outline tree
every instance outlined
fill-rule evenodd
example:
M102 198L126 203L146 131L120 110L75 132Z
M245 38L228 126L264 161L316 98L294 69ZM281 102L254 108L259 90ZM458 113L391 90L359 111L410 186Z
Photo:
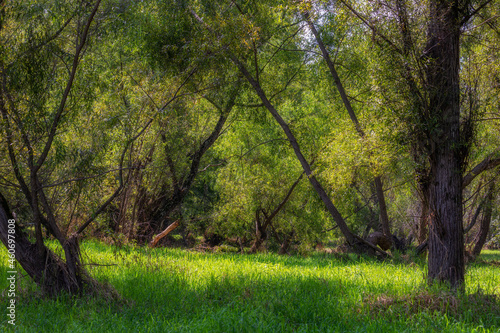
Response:
M366 135L357 117L353 107L340 78L337 72L336 67L326 47L324 42L310 16L310 9L303 11L304 17L321 51L322 56L327 65L337 89L341 97L342 101L357 132L361 139L365 139ZM389 220L382 182L381 175L375 175L373 182L375 195L378 203L380 214L380 222L382 231L389 243L392 243L392 237L390 229Z
M156 116L151 133L143 138L141 146L148 147L149 155L135 177L134 184L123 192L116 219L119 223L112 223L112 229L126 233L130 239L136 239L142 243L148 241L153 234L160 231L173 220L180 220L183 231L188 226L182 212L198 209L191 206L184 209L186 199L196 201L193 188L197 186L196 180L200 170L210 171L221 163L210 158L210 149L225 129L235 103L240 94L241 78L233 70L221 71L219 56L206 50L198 42L196 34L192 27L191 17L184 14L185 4L175 1L150 1L131 4L126 16L130 24L123 26L122 37L129 45L133 45L136 49L132 60L142 66L142 59L147 59L145 66L152 76L144 81L139 74L137 81L141 81L141 89L150 92L148 96L157 109L168 100L168 92L172 86L178 85L179 89L176 94L179 98ZM200 47L186 47L186 45L196 45Z
M4 49L0 59L1 82L0 95L0 108L11 170L17 181L17 187L21 190L30 209L35 229L35 244L31 243L19 222L16 226L16 259L30 276L49 294L55 294L63 290L73 293L80 293L84 288L93 283L83 268L79 257L78 234L95 219L95 214L81 227L77 234L66 236L56 220L55 212L46 192L47 169L53 161L53 145L64 122L63 118L69 114L68 107L78 107L74 102L70 105L80 63L86 49L91 27L100 5L100 0L92 5L57 8L57 4L46 4L47 8L31 7L23 19L28 20L24 38L22 34L14 34L15 38L4 40L11 45L11 53ZM23 4L13 3L2 10L1 29L16 29L23 21L16 22L13 11L27 9ZM44 244L43 226L59 243L64 251L64 262ZM66 33L66 27L71 25L72 21L79 21L74 25L76 41L74 50L66 49L70 45L57 45L58 38ZM61 10L64 14L67 9L74 13L64 20L62 15L50 24L42 12L46 9ZM1 195L3 210L1 221L2 241L6 244L6 217L11 217L6 198ZM60 52L67 52L70 61L67 68L56 59ZM55 80L64 80L65 84L60 87L52 85ZM37 117L45 118L45 124L37 124ZM54 93L55 99L47 95L46 91ZM3 39L9 35L1 30ZM120 186L109 200L119 192ZM21 166L27 166L27 173Z
M391 68L396 67L401 78L394 82L404 82L404 98L407 108L401 108L400 116L406 123L410 134L418 179L424 209L423 220L429 222L429 253L428 278L430 283L445 282L455 289L462 289L465 273L464 258L463 217L462 205L463 199L463 175L466 168L474 132L474 118L477 113L475 107L464 108L462 103L460 79L461 73L460 51L462 47L461 38L466 24L488 5L489 1L482 2L474 6L475 2L442 1L436 0L429 1L426 14L422 16L423 8L415 4L398 0L386 7L387 11L380 5L386 2L379 2L371 15L362 14L348 1L341 2L373 32L375 42L389 53L388 57ZM384 19L393 30L386 30L374 22ZM394 36L394 31L398 31L400 36ZM418 27L420 31L411 28ZM428 215L424 212L428 209Z
M371 244L361 239L350 230L344 219L329 197L324 188L313 173L310 162L306 159L298 142L293 132L261 85L261 81L263 73L259 67L257 57L258 53L257 46L257 40L265 42L270 36L265 35L268 33L273 34L269 30L272 26L272 17L267 22L267 26L261 25L257 29L245 11L249 9L236 6L234 13L226 18L224 22L215 22L212 20L208 23L203 20L194 10L190 10L192 16L199 22L200 26L208 35L208 39L219 41L224 39L228 39L228 45L224 45L223 51L228 59L234 64L245 78L261 102L282 129L296 156L311 184L346 239L349 245L359 251L374 250L385 253ZM219 29L229 26L234 27L230 24L233 20L236 22L244 22L243 29L249 29L243 32L243 36L236 36L228 31L223 31L227 34L223 34ZM253 8L253 12L255 16L255 22L260 22L265 18L269 11L262 8ZM243 38L243 43L250 46L251 54L240 46L234 44L235 38ZM247 62L252 62L254 67L253 73L247 68ZM220 25L214 27L212 23ZM229 45L234 46L232 50Z
M428 97L427 123L435 122L435 128L427 129L428 140L425 149L430 163L429 196L430 212L429 237L428 278L432 281L440 281L447 282L454 288L460 288L464 282L465 269L464 262L464 251L462 199L462 177L469 139L461 136L460 111L460 85L459 81L460 61L460 33L462 22L464 18L457 3L453 1L430 1L429 6L430 15L426 48L424 52L427 62L427 69L425 73Z

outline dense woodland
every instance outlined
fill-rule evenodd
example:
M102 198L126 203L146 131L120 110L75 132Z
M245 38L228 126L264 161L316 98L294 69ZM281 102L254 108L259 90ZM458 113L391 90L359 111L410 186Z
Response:
M463 288L466 262L475 259L483 247L500 247L498 175L500 171L500 4L490 0L376 0L370 1L178 0L16 1L0 0L0 200L0 238L7 247L7 220L16 218L16 258L28 275L50 295L64 290L77 294L93 282L80 255L79 242L84 238L98 238L108 242L146 245L173 223L176 228L154 245L180 244L190 246L230 244L243 252L275 251L287 255L323 245L385 258L396 251L417 251L428 256L428 282L448 282L454 290ZM47 240L56 240L62 249L61 257L47 247Z

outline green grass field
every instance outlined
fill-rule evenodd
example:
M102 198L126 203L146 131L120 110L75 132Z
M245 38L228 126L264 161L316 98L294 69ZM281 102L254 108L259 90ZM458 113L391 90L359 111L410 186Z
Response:
M351 255L343 258L317 253L307 256L280 256L273 254L247 255L224 253L205 253L176 249L155 249L124 247L119 249L96 242L87 242L82 245L86 262L100 264L87 267L97 280L111 284L123 298L118 302L93 297L73 298L63 296L57 299L43 299L28 278L19 276L15 328L7 323L7 255L4 247L0 252L0 281L2 317L0 331L37 332L378 332L500 332L500 300L487 294L500 294L500 251L485 251L480 261L468 266L466 294L457 297L437 289L431 290L424 285L425 267L423 263L408 262L405 257L383 262Z

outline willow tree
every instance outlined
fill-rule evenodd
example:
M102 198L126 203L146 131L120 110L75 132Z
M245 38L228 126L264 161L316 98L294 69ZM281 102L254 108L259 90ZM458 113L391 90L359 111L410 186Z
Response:
M300 72L285 72L288 77L287 83L280 87L275 85L269 64L275 61L278 55L295 52L300 43L297 38L301 36L298 31L293 32L293 28L300 24L300 20L294 11L282 6L278 3L271 1L267 3L249 3L241 4L233 2L220 3L216 5L196 6L186 9L198 24L197 28L204 37L204 45L210 45L213 52L222 53L239 71L246 80L252 94L258 99L258 104L266 110L280 127L284 135L310 183L348 243L355 249L363 251L376 251L385 252L368 243L352 232L313 170L310 156L306 157L303 148L292 127L279 109L278 96L284 91ZM308 58L302 58L302 62L307 62ZM288 47L294 49L289 52Z
M478 109L464 103L463 95L467 88L461 85L461 52L465 28L474 24L473 19L486 8L490 2L431 0L424 4L400 0L374 2L371 8L362 8L349 1L342 1L343 5L366 26L373 36L373 40L380 48L383 60L387 61L382 86L389 87L388 78L393 78L392 87L386 90L386 99L394 108L399 119L405 121L416 165L416 173L424 201L429 210L425 217L429 223L429 253L428 278L430 283L445 282L455 289L462 289L465 273L463 223L463 197L464 179L474 133L474 120ZM396 98L403 99L399 104L394 102ZM393 88L396 93L388 93Z
M23 193L35 230L35 243L31 243L20 222L16 220L16 258L23 268L46 292L53 294L63 290L73 293L79 293L92 281L85 272L80 260L77 234L68 236L56 219L54 203L47 191L58 185L46 183L57 161L54 148L63 125L67 125L68 117L82 106L82 101L74 97L74 87L78 85L78 75L83 56L88 47L89 36L92 32L94 19L99 11L100 0L92 4L71 3L67 4L47 3L42 6L32 6L28 3L12 2L2 8L2 45L10 45L8 49L3 48L0 60L1 81L0 98L0 110L2 114L2 129L5 135L4 143L10 167L7 174L3 174L4 179L15 179L17 189ZM57 240L64 252L64 261L46 246L43 228ZM10 213L6 199L2 195L1 238L6 245L5 216L9 217ZM80 226L80 233L95 219L91 216L86 223ZM73 43L60 42L68 37L73 37ZM51 17L49 13L58 11L58 15Z
M364 142L367 138L365 131L359 120L350 98L339 75L335 64L322 36L318 30L311 14L314 16L313 8L306 8L310 6L304 6L300 10L302 11L304 18L312 33L321 52L322 57L326 64L333 80L335 86L341 98L342 102L357 133ZM375 193L372 196L376 197L379 208L379 217L381 228L387 242L390 244L392 243L392 238L386 202L384 194L382 179L381 175L375 175L373 182L373 188Z
M114 108L107 109L96 101L105 85L98 78L106 61L98 54L97 34L102 41L107 35L101 26L115 9L108 3L101 6L101 0L92 3L76 1L67 2L49 1L42 4L34 2L11 1L2 8L2 18L0 68L0 102L2 141L1 153L7 163L0 174L1 190L0 238L6 242L6 218L13 218L10 208L16 210L16 259L30 277L48 294L56 294L62 291L77 294L87 291L93 292L101 290L85 269L80 254L79 239L98 221L99 216L124 188L128 172L134 168L128 155L131 145L150 126L147 122L133 128L120 126L109 120L118 118ZM60 255L46 244L49 237L56 240Z
M234 69L226 68L219 54L211 52L199 42L191 17L185 10L186 3L175 1L151 1L128 3L122 17L128 23L120 27L124 43L136 49L133 58L139 65L125 64L134 69L135 80L141 82L140 89L146 91L154 110L148 114L157 113L150 132L142 138L141 146L146 147L149 155L134 177L134 184L121 194L117 222L112 224L113 229L124 233L141 242L148 241L152 234L160 231L177 219L184 232L189 225L190 215L203 210L200 206L189 204L201 200L196 190L200 170L206 175L221 165L221 161L212 159L210 149L228 126L228 121L234 112L233 108L241 93L241 78ZM178 87L176 102L169 104L171 86ZM139 105L141 96L131 96ZM199 220L205 218L197 216L192 220ZM148 72L148 78L143 77L144 71ZM158 113L161 106L166 106Z

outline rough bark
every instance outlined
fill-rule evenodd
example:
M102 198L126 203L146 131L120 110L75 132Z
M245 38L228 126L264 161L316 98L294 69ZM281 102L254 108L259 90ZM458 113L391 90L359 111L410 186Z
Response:
M433 121L437 122L435 129L427 129L430 140L428 149L430 164L429 205L430 211L429 236L428 277L430 283L439 282L447 282L453 289L462 288L464 281L464 247L462 217L462 172L463 162L461 148L460 124L459 63L460 33L460 21L458 9L452 1L431 0L430 5L430 21L428 27L428 38L426 48L427 66L426 70L427 90L429 94L429 127Z

